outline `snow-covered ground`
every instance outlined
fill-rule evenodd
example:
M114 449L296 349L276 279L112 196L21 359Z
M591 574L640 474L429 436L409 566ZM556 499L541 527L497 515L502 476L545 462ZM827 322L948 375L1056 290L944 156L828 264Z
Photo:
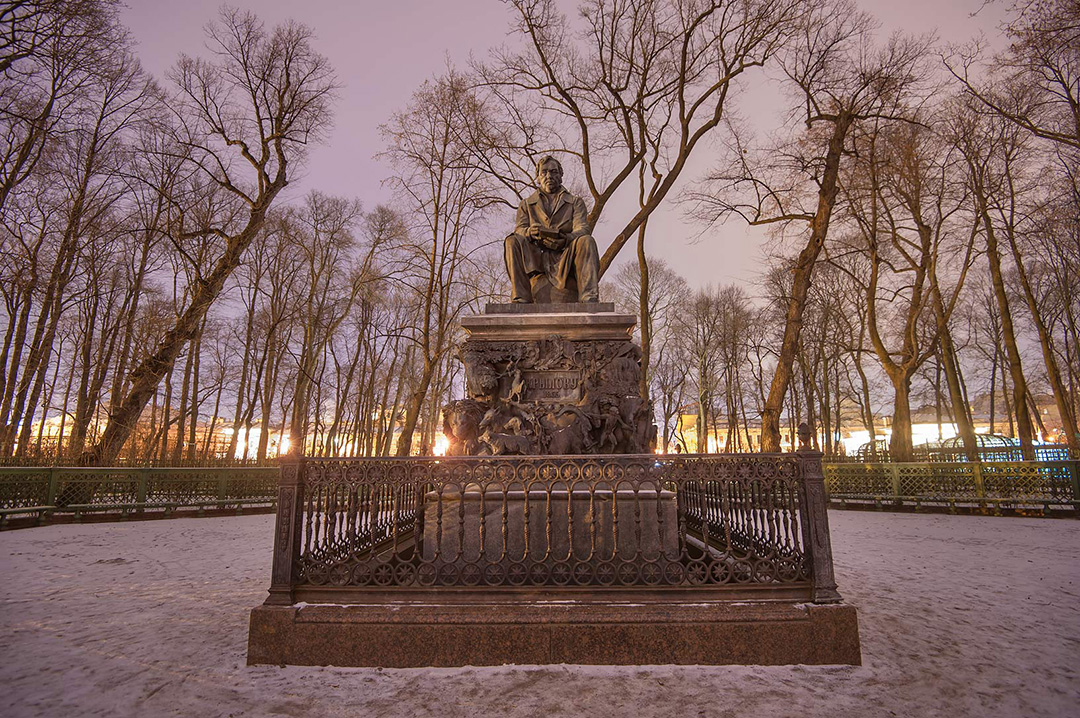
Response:
M1016 717L1080 715L1080 521L831 511L840 592L859 609L863 667L591 667L567 666L392 670L245 666L248 610L263 600L269 577L272 516L57 526L0 533L0 716L469 716L795 716Z

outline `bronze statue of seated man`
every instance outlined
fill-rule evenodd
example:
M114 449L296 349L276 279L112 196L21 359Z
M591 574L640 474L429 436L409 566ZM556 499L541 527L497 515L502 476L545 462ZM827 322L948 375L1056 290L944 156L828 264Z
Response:
M537 165L537 183L539 190L524 200L518 208L515 229L505 240L505 260L512 287L511 298L514 303L599 302L598 284L599 264L598 250L587 224L585 202L562 187L563 169L557 158L546 156Z

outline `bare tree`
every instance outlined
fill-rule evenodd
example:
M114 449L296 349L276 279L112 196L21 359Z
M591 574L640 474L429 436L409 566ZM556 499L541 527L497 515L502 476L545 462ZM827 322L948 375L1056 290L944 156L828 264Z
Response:
M869 273L865 281L855 278L865 287L866 319L871 344L895 391L890 451L894 461L912 461L911 382L921 366L936 353L971 263L974 233L955 221L967 201L967 194L952 191L963 179L945 144L930 131L914 123L864 132L858 144L861 161L844 180L845 200L857 227L860 249L868 253ZM954 292L944 298L938 268L941 259L954 253L953 244L959 244L959 274Z
M987 67L986 80L977 80L974 70L979 48L963 50L946 60L949 69L978 104L1040 138L1075 151L1080 149L1080 5L1074 0L1014 0L1011 8L1013 16L1004 29L1011 42L1005 51L992 59Z
M465 78L452 69L445 76L424 84L414 95L408 109L395 115L382 130L389 146L385 154L398 172L391 178L412 223L411 238L398 249L399 269L394 273L408 293L414 312L408 335L415 344L419 371L411 390L396 451L401 457L411 454L413 437L430 389L453 344L457 315L474 299L462 291L466 270L477 247L475 234L485 209L491 204L490 178L470 161L471 148L463 140L475 126L484 122L484 107L473 94Z
M95 82L102 67L109 72L113 66L112 55L118 51L123 53L129 43L117 19L117 3L111 0L21 0L0 5L0 119L0 211L14 189L31 175L51 141L61 134L72 113L78 114L86 85Z
M108 59L102 58L92 80L81 85L77 106L68 110L63 136L52 141L48 162L37 163L31 183L24 181L22 187L31 191L9 195L8 205L0 214L6 232L16 239L30 281L23 285L22 305L10 356L6 355L4 399L0 408L0 425L7 426L1 445L9 453L17 442L21 452L29 443L35 410L42 394L62 309L73 301L70 292L77 275L86 268L87 260L97 270L110 258L97 244L114 237L122 217L116 206L125 189L126 134L139 124L155 100L153 89L127 47L120 45ZM26 324L31 305L37 305L37 318L31 333ZM87 420L84 414L76 423L76 434L83 432ZM84 411L96 404L96 398L84 399L81 407ZM19 362L27 339L25 361ZM96 315L89 318L90 326L96 324ZM92 298L97 288L88 286ZM28 237L27 222L34 235Z
M588 0L581 5L582 30L579 37L552 0L508 0L518 15L513 31L528 40L528 49L522 53L499 51L479 70L483 84L503 106L520 152L561 151L580 160L592 206L588 215L589 227L595 226L613 196L626 181L640 174L646 179L638 211L625 223L601 258L601 273L606 272L624 245L670 193L700 141L721 124L736 78L768 61L784 43L808 3L803 0L743 0L739 2L647 0ZM498 168L488 167L515 192L524 188L522 168L506 160Z
M367 262L345 265L354 261L352 256L355 240L352 230L361 215L359 202L325 196L314 191L308 195L303 212L296 217L300 230L293 239L302 257L301 270L292 280L300 279L303 287L298 314L300 345L297 355L297 375L290 427L290 448L303 453L310 422L314 387L318 388L316 366L323 362L339 326L348 317L361 290L368 279L364 264L370 265L372 254L378 247L369 248ZM320 408L316 403L316 418Z
M265 221L267 210L288 182L290 168L303 160L308 143L318 138L328 123L335 80L326 60L311 48L311 31L292 21L267 32L255 16L226 9L220 22L207 28L215 60L182 58L172 76L178 90L173 102L177 129L176 150L193 171L232 195L245 207L247 216L232 224L193 226L183 212L178 212L179 238L211 235L220 239L221 249L209 272L199 277L186 307L152 353L131 371L128 391L113 412L99 442L82 458L85 463L100 464L112 460L130 435L140 414L184 347L195 336L207 312Z
M694 194L706 219L716 221L736 214L751 224L809 225L806 242L796 261L782 342L768 397L763 408L762 451L780 450L780 416L793 372L805 306L815 263L824 246L837 197L841 166L849 148L851 131L865 121L903 120L925 83L928 41L895 35L879 49L872 44L872 20L845 0L818 5L804 23L789 53L780 60L785 76L802 104L806 134L782 145L753 152L737 137L729 166L709 175L704 191Z
M1009 125L1001 118L981 116L969 108L967 112L960 112L955 120L955 141L967 164L974 216L981 226L994 295L999 313L1004 352L1013 386L1013 405L1016 411L1017 430L1025 459L1034 459L1034 428L1030 413L1026 410L1028 391L1009 295L1006 289L1002 258L1005 247L1001 247L1001 234L1012 235L1018 230L1016 186L1011 182L1013 169L1018 161L1023 142L1018 129Z

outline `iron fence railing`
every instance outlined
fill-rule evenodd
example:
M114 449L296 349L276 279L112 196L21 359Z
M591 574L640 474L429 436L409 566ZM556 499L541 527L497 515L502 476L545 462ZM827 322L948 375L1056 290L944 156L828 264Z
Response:
M282 464L270 603L347 602L364 594L437 590L541 588L545 590L668 589L732 591L829 601L839 600L833 577L819 452L797 454L596 456L308 459Z
M167 513L219 509L272 507L277 497L280 472L277 467L249 468L156 468L0 467L0 528L14 519L32 517L41 522L61 518L79 519L88 514L122 514L157 512Z
M1016 461L992 460L979 462L957 461L937 461L913 463L829 463L824 465L827 490L832 504L915 505L940 505L951 508L966 506L985 508L1039 508L1047 512L1064 509L1080 511L1080 461Z

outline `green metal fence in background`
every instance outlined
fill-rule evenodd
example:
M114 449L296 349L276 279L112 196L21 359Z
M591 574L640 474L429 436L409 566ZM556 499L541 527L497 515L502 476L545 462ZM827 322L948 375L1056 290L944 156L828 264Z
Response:
M201 514L210 511L270 510L276 505L280 470L276 467L88 468L60 467L0 467L0 528L97 517L127 518ZM825 463L825 484L832 506L842 508L934 508L952 511L975 510L999 513L1007 511L1080 515L1080 460L1025 462L1007 461L896 463Z
M940 508L954 511L972 509L996 512L1007 510L1041 512L1045 514L1080 512L1080 461L1063 461L1012 461L889 463L832 463L824 465L825 483L832 505L840 507L874 507L884 509L897 507Z
M149 468L1 467L0 472L0 529L14 524L43 523L53 520L78 520L90 516L113 515L123 519L134 515L146 517L204 513L209 510L271 509L275 506L280 472L277 467L243 468Z

